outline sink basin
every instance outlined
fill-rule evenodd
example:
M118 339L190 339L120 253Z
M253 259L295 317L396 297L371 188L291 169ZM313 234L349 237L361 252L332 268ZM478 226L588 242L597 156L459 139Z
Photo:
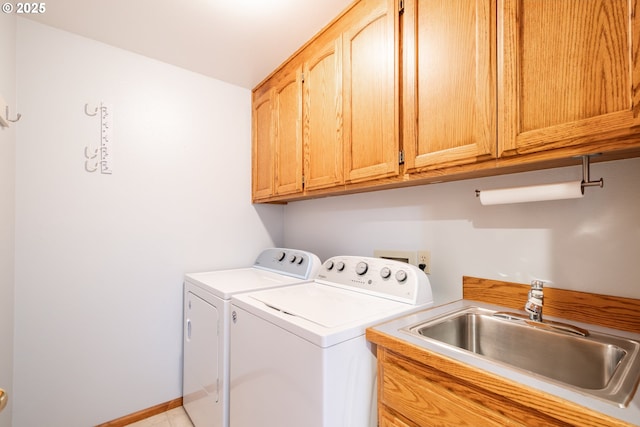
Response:
M477 307L468 307L403 329L403 331L438 344L453 347L493 361L526 371L531 374L541 376L570 388L624 407L632 398L640 377L640 343L627 338L583 330L588 336L582 336L542 324L537 325L520 315L497 317L497 312Z

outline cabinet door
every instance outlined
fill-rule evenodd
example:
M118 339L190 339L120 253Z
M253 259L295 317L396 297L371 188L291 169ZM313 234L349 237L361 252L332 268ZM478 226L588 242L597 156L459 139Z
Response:
M344 129L345 165L346 181L354 182L397 175L399 171L398 155L399 151L398 132L398 99L396 92L397 23L394 0L362 0L351 11L357 19L343 35Z
M495 18L496 8L494 0L405 0L403 18L403 147L405 151L405 171L425 170L458 164L475 162L477 159L495 157L497 152L495 79L496 73L495 48Z
M275 141L275 176L276 194L280 195L302 192L302 167L303 163L302 152L302 93L301 66L290 69L286 68L275 77L277 81L274 93L275 121L276 122Z
M574 147L574 154L579 154L579 148L586 152L585 146L597 141L628 138L635 131L631 128L640 124L639 111L640 63L638 59L640 21L637 0L501 0L498 18L500 36L498 42L500 79L499 84L499 143L502 156L570 147Z
M254 92L253 97L252 122L252 191L253 201L263 200L274 195L274 151L275 147L274 142L275 124L273 110L273 92L270 88L259 92Z
M305 180L305 188L309 190L333 186L343 183L343 167L342 108L342 36L317 48L312 45L313 53L305 63L304 70L304 133L303 137L305 154L304 172Z
M431 366L419 363L378 347L378 361L381 363L378 394L379 404L392 409L419 426L439 425L454 426L472 426L495 427L524 425L522 418L523 413L531 425L553 425L546 420L528 416L526 408L514 408L510 411L501 406L505 402L489 394L483 394L482 388L460 380L450 373L443 372ZM404 427L396 421L384 424L393 427Z

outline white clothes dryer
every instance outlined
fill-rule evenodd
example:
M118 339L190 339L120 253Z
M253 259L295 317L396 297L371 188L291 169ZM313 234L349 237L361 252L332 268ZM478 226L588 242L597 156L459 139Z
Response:
M283 288L246 293L232 296L231 316L230 427L375 427L377 423L376 357L375 346L365 339L366 327L433 305L432 291L427 276L415 266L388 259L341 256L331 258L324 263L315 281Z
M229 427L229 310L231 297L238 293L297 284L314 279L321 265L319 258L312 253L293 249L269 248L260 253L252 267L186 274L184 284L184 327L183 354L183 405L195 427Z

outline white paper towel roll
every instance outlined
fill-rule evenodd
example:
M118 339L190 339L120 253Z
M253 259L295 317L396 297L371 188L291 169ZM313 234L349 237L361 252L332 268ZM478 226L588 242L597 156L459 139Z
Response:
M553 184L518 187L480 191L479 196L482 205L488 205L518 203L540 201L579 198L583 196L581 181L573 181Z

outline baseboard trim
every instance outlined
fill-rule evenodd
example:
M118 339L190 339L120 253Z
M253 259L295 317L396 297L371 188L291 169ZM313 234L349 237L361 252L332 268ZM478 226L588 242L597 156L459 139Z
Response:
M123 427L135 422L142 420L178 407L182 406L183 402L182 397L147 408L105 423L101 424L95 427Z

